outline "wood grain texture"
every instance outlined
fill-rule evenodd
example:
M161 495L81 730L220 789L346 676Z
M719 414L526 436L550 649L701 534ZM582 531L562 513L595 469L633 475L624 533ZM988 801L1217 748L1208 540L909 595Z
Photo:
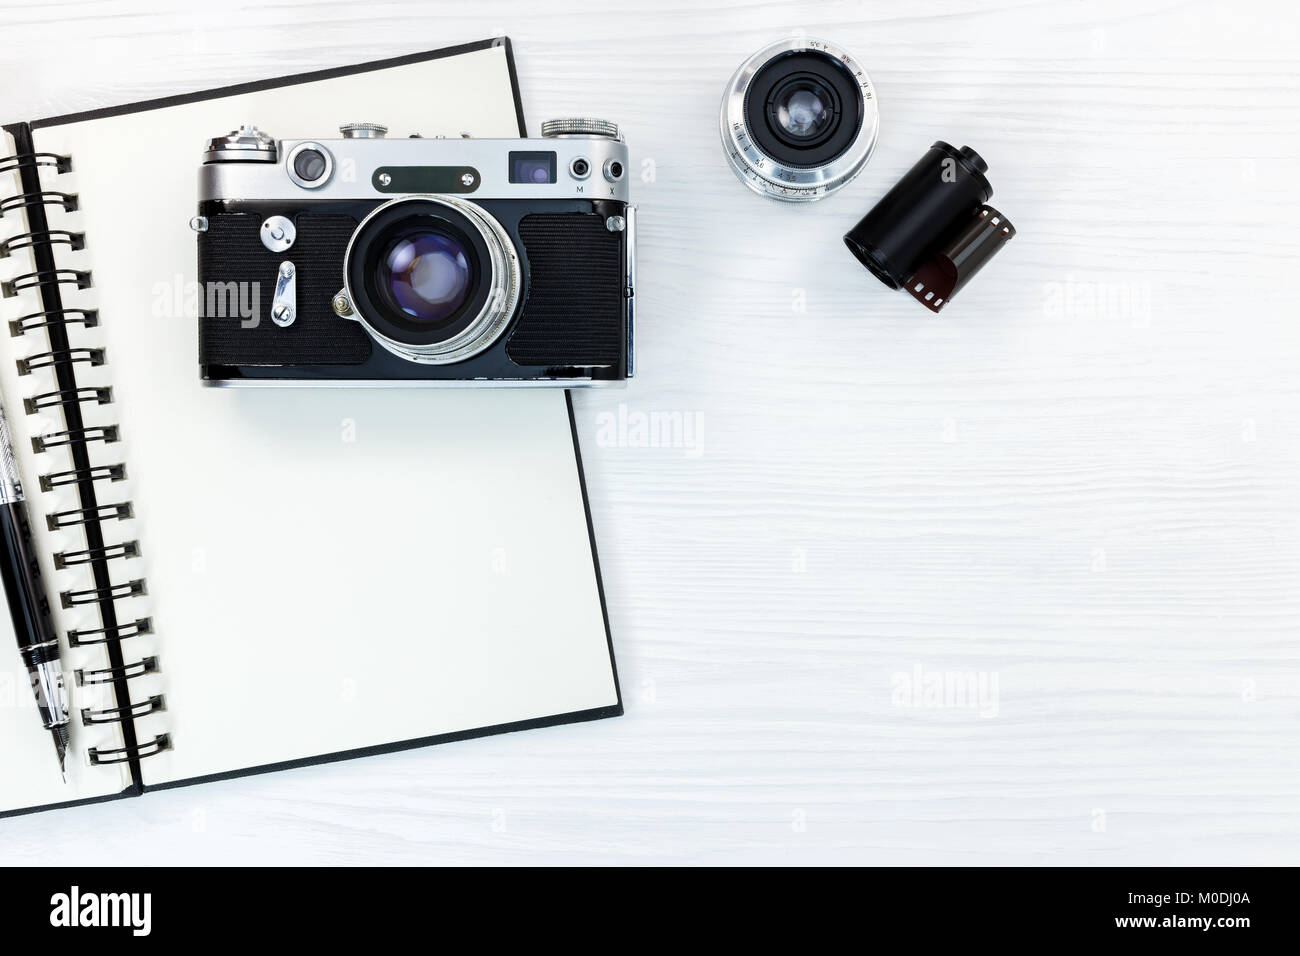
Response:
M1300 100L1294 4L1261 2L768 3L669 0L631 5L464 3L193 4L107 3L3 3L4 119L49 115L505 34L514 39L528 121L577 111L624 123L641 180L638 378L627 390L580 394L577 413L628 715L624 718L189 789L0 824L0 861L124 862L743 863L1295 863L1300 857L1300 592L1300 337L1294 281L1300 208ZM881 98L882 140L864 175L841 194L807 208L784 208L747 193L724 164L716 128L721 87L739 61L766 42L797 30L843 42L867 64ZM839 237L935 138L977 147L1018 237L941 317L876 283L847 256ZM920 675L971 674L985 681L985 707L913 705L905 682ZM676 412L692 442L636 448L637 421Z

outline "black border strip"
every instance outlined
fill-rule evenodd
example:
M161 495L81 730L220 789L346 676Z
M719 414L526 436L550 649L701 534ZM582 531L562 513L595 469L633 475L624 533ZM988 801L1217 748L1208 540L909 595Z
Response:
M440 49L369 61L344 67L313 71L140 101L135 103L95 109L32 121L29 125L34 130L50 127L90 121L269 90L382 70L459 55L499 46L504 46L521 134L526 136L511 42L508 37L498 37Z
M624 707L583 465L571 391L564 390L580 490L591 549L595 581L602 614L617 702L609 706L326 754L124 790L120 794L0 812L0 819L51 809L99 803L150 792L389 753L505 733L622 716ZM266 80L55 117L30 123L30 130L98 119L345 76L395 67L501 46L505 52L520 137L528 136L512 46L509 37L500 37L437 50L373 61L349 67L298 74L282 78Z
M130 797L140 796L143 791L138 791L131 786L119 792L58 803L5 810L0 810L0 820L33 814L50 810L80 807L111 802Z
M621 702L612 706L484 727L385 744L370 746L231 771L227 771L148 786L146 793L180 788L192 785L230 780L262 774L321 765L354 759L395 753L437 745L515 732L621 716L624 712Z
M590 543L595 581L606 635L611 667L615 686L617 704L615 706L617 713L610 716L621 716L623 712L623 702L604 587L586 482L571 390L565 389L565 396L574 450L576 468Z

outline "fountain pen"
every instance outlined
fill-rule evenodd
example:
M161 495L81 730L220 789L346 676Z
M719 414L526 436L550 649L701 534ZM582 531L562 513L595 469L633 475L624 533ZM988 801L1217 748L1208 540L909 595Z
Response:
M33 544L28 516L7 420L0 404L0 576L0 582L6 595L22 660L27 670L43 725L52 735L62 775L66 783L66 759L69 743L69 710L59 652L59 642L51 620L48 600L44 592L42 577Z

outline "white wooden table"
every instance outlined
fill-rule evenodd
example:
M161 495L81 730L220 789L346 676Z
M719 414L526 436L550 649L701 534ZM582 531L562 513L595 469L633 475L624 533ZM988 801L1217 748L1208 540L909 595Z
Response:
M514 39L528 121L577 112L621 121L642 174L639 375L629 389L579 395L578 413L627 717L206 786L0 823L0 863L26 863L51 844L63 863L436 862L1296 863L1300 856L1300 402L1295 223L1300 220L1300 88L1293 3L1111 1L988 6L969 0L785 4L668 0L642 4L422 3L199 2L178 15L162 2L38 4L1 0L4 119L55 114L507 34ZM843 193L803 209L766 203L734 181L715 131L722 86L736 65L759 46L797 30L843 43L869 66L883 111L880 145L865 173ZM978 148L1017 238L941 317L878 284L846 254L839 237L935 138ZM696 430L672 448L635 447L616 422L673 412ZM946 676L971 675L976 699L926 692Z

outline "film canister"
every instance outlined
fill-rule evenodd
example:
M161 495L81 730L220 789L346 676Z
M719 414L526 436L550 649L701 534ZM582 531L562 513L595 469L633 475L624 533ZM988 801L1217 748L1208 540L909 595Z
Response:
M939 312L1016 232L1001 213L987 205L993 190L986 176L988 165L969 145L959 149L939 140L843 238L848 248L867 269L890 288L903 288L933 312Z

